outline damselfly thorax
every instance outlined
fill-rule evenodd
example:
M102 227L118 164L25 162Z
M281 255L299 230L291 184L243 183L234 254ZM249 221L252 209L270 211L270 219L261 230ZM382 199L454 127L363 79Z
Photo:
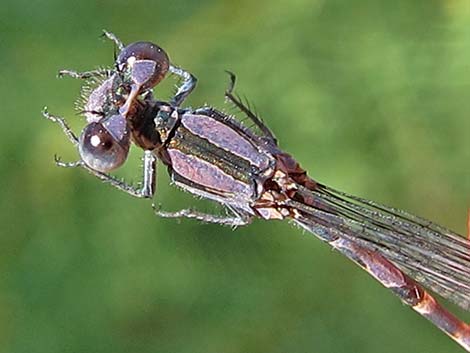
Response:
M147 100L146 104L139 104L136 109L141 110L128 117L134 142L142 148L150 151L167 166L173 182L183 189L197 195L220 202L238 212L269 219L281 219L294 216L286 205L280 205L279 200L296 198L298 184L314 189L316 184L291 156L279 150L274 140L257 135L233 117L211 108L203 108L195 110L175 108L165 103Z

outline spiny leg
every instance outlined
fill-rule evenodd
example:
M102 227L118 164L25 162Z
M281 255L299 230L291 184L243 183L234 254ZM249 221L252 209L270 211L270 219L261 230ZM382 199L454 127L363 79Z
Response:
M151 198L155 194L156 188L156 158L152 151L145 150L143 160L143 173L141 193L145 198Z
M176 66L170 65L169 70L172 73L182 78L183 82L177 89L175 96L171 99L170 104L178 108L182 103L193 90L197 83L197 78L190 73Z
M191 219L195 219L206 223L210 223L235 227L242 226L250 224L252 220L252 216L242 211L237 212L237 211L230 207L227 208L235 215L233 217L225 216L214 215L201 212L190 209L184 209L174 212L162 211L159 206L153 204L154 213L158 216L166 218L173 218L180 219L184 218Z
M108 70L98 69L99 70L94 70L83 72L78 72L71 70L60 70L58 74L59 77L68 76L78 79L87 79L98 76L103 76L101 75L105 74L109 76L114 72L112 70ZM124 44L118 39L116 35L110 32L103 30L102 36L114 42L117 47L120 51L124 48Z
M58 72L58 77L61 78L65 76L67 76L71 77L75 79L87 80L91 78L96 77L111 76L113 72L112 70L108 70L102 69L88 71L82 72L78 72L73 70L63 69Z
M156 159L151 151L145 151L143 161L143 177L142 188L137 188L111 175L94 170L87 165L81 160L70 162L63 162L59 157L55 156L55 162L57 166L67 168L75 168L79 167L84 169L102 181L107 183L116 188L132 196L140 198L150 198L154 195L156 175ZM79 140L68 125L64 118L50 114L45 107L42 113L45 118L55 123L59 124L67 137L74 146L78 148Z
M144 157L143 178L142 187L140 188L134 186L127 183L123 180L117 178L109 174L100 172L93 169L88 166L81 160L73 162L64 162L60 160L60 158L55 157L56 165L67 168L76 167L81 167L88 171L88 172L102 181L109 184L117 189L137 198L150 198L153 196L155 188L155 163L156 161L150 151L145 151Z
M114 33L103 30L103 37L104 37L110 40L115 43L116 46L121 52L124 47L124 45L123 43Z
M139 198L151 198L154 194L156 182L156 159L151 151L145 151L143 159L143 170L142 187L140 188L134 186L127 183L123 180L118 179L109 174L99 172L91 168L84 163L80 161L81 162L80 166L87 170L91 174L114 187L132 196Z
M139 198L147 198L151 197L146 194L143 190L128 184L124 181L114 177L112 175L96 171L88 166L82 161L80 160L72 162L63 162L59 157L55 156L55 162L57 166L67 168L74 168L79 167L84 169L92 175L96 177L102 181L132 196Z
M78 145L78 139L74 132L71 129L65 119L59 116L51 115L48 111L47 107L43 107L42 113L43 117L59 125L62 129L64 133L73 145L77 147Z
M226 70L230 77L230 82L228 87L225 93L225 98L228 100L244 113L248 118L252 120L255 125L259 128L266 138L272 142L277 146L277 139L271 131L256 114L251 111L249 107L244 104L241 99L233 94L234 86L235 86L236 78L235 74L231 72Z

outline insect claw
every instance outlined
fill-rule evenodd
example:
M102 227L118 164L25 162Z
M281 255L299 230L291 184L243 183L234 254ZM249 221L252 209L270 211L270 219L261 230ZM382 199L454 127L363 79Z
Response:
M57 165L62 163L62 160L60 156L56 154L54 154L54 161L56 164Z
M228 86L225 92L225 98L228 99L228 95L232 94L232 92L233 92L236 80L236 75L232 72L228 70L224 70L229 76L230 81Z
M49 113L48 108L46 105L42 110L41 113L43 116L45 118L54 122L56 121L56 118Z
M62 69L58 71L57 72L57 78L64 78L65 74L66 76L69 71L69 70Z
M59 117L57 117L55 116L50 114L47 107L48 106L44 107L41 113L42 113L43 117L55 123L62 120L64 120Z

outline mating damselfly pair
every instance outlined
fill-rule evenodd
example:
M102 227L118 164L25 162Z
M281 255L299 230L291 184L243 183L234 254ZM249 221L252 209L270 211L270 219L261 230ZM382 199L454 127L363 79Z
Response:
M311 179L294 158L280 149L274 135L258 116L234 93L235 76L229 72L230 81L224 97L252 123L253 127L247 127L234 117L208 106L196 109L182 108L182 103L195 87L197 80L192 74L172 64L164 50L151 42L136 42L126 46L112 33L105 32L106 36L113 41L119 51L113 68L84 72L62 70L59 74L85 80L91 87L86 94L82 111L88 122L78 138L63 118L44 112L45 117L59 124L71 142L77 147L80 157L79 161L67 163L56 158L57 165L65 167L81 167L102 180L136 197L151 198L155 193L156 163L159 159L166 166L173 182L179 187L194 194L221 203L232 216L206 214L187 209L176 212L166 212L155 207L155 213L160 216L177 218L181 217L192 218L206 222L234 226L248 225L255 217L270 220L290 220L327 243L355 262L398 296L403 302L425 317L470 352L470 327L441 306L424 288L425 287L470 311L470 242L458 234L412 214L344 193ZM106 173L119 167L126 161L131 143L144 150L143 180L141 189L130 185ZM158 100L151 91L169 72L182 78L176 93L169 101Z

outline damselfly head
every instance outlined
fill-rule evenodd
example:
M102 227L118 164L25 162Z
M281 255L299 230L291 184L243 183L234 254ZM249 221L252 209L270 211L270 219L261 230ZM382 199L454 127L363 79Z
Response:
M100 172L108 172L121 166L127 158L130 145L130 133L127 121L122 115L117 114L104 118L97 122L92 122L84 128L79 139L79 153L83 162L93 169Z
M118 56L116 63L119 71L129 76L132 83L139 87L140 92L155 87L165 76L169 69L170 63L168 56L164 50L157 45L150 42L136 42L130 44L122 49Z
M105 116L111 115L117 108L125 103L125 97L129 89L124 87L124 84L120 78L121 77L114 72L103 77L95 77L87 82L82 89L81 98L77 105L78 109L85 117L88 123L97 122Z

